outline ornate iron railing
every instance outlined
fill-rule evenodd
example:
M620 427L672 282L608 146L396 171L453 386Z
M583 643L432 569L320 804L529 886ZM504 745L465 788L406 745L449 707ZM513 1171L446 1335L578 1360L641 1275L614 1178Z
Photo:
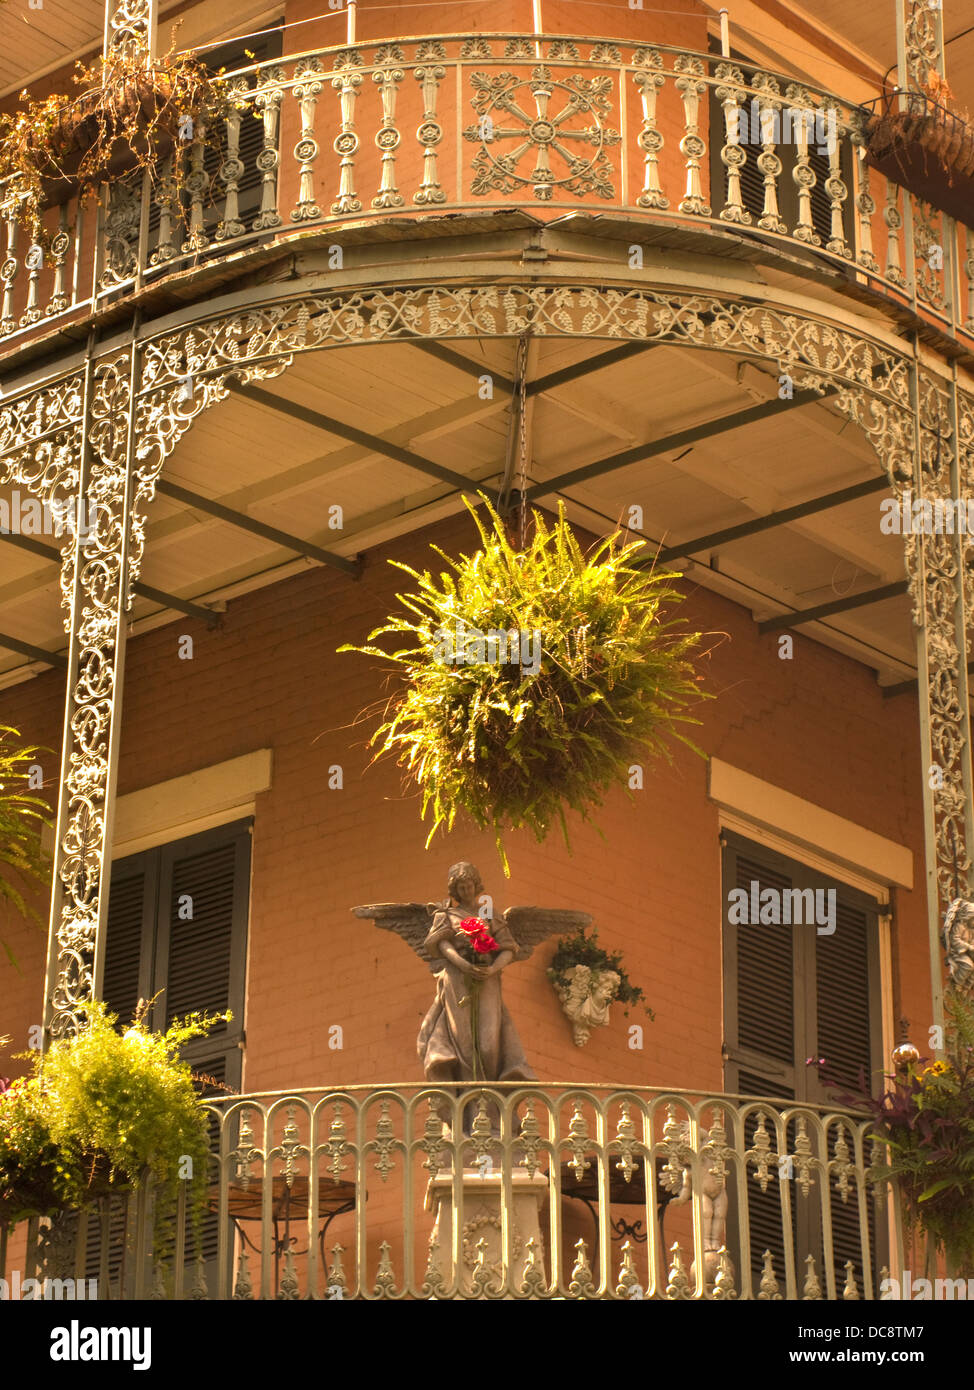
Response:
M229 1298L425 1298L868 1299L880 1297L884 1266L904 1263L896 1205L867 1172L879 1156L866 1119L852 1111L725 1095L690 1095L651 1089L507 1084L449 1089L407 1085L241 1096L205 1103L211 1130L210 1209L197 1238L187 1218L185 1188L169 1225L155 1224L149 1188L122 1199L104 1199L89 1212L64 1214L43 1231L30 1222L26 1278L97 1279L100 1297Z
M522 204L546 210L626 213L637 219L716 227L780 247L798 247L959 332L974 335L974 233L866 166L864 113L826 91L701 52L607 39L476 34L363 43L308 52L230 76L238 107L224 124L222 160L208 154L200 138L175 150L154 179L141 172L112 182L99 209L82 215L72 202L50 213L51 252L26 243L12 200L0 206L6 234L0 337L31 331L42 321L100 305L175 271L305 231L383 218Z

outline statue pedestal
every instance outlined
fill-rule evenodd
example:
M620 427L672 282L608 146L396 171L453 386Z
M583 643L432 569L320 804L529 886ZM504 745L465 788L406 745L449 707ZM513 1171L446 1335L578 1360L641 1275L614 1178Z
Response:
M460 1287L475 1297L485 1277L499 1286L503 1269L501 1223L502 1176L498 1173L481 1174L478 1169L464 1168L463 1173L463 1224L460 1233ZM511 1175L512 1266L510 1270L507 1297L513 1297L529 1267L548 1285L539 1217L540 1207L548 1192L547 1178L539 1173L516 1172ZM451 1256L454 1226L453 1179L451 1174L444 1173L429 1181L425 1206L435 1214L432 1238L437 1247L431 1256L431 1265L437 1269L446 1283L451 1281L453 1270Z

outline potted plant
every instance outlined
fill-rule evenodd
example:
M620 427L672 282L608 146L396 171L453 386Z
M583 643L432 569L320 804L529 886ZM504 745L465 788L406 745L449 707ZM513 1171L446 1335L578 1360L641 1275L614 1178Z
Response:
M969 216L971 193L970 181L974 175L974 128L966 111L956 110L948 83L934 70L930 70L922 91L885 93L876 104L878 109L864 112L865 151L868 163L924 200L962 219Z
M558 821L568 845L565 805L588 819L612 784L627 786L632 756L669 757L671 737L695 747L682 730L703 694L692 659L701 637L670 616L682 597L670 582L678 577L636 560L645 542L623 543L615 534L584 554L561 510L550 528L536 511L531 542L520 550L511 544L501 520L482 494L489 520L486 524L467 501L480 535L481 549L455 560L433 546L449 568L437 577L392 560L416 582L411 593L396 595L407 611L371 633L368 642L388 633L407 641L391 654L376 646L342 646L394 663L403 678L385 708L386 718L370 740L378 756L391 753L422 790L422 815L433 817L427 846L440 827L451 828L462 810L478 828L492 830L506 875L510 873L502 839L505 829L529 828L540 842Z
M172 46L163 57L153 58L143 40L135 40L103 54L92 67L79 62L73 80L79 90L75 95L57 94L41 100L30 99L24 90L20 110L0 116L0 180L7 181L7 196L20 199L19 217L27 226L34 243L46 246L52 233L43 227L43 212L74 188L81 203L98 200L103 184L129 170L143 169L155 180L167 155L198 140L206 147L221 149L224 119L235 105L221 73L213 74L192 55L177 53Z
M862 1093L838 1096L840 1101L868 1111L875 1121L875 1136L887 1146L889 1161L872 1169L871 1177L878 1182L897 1178L909 1227L922 1229L945 1254L951 1267L974 1274L974 1132L974 1004L953 988L945 996L946 1031L944 1059L931 1062L926 1057L908 1061L899 1073L888 1078L891 1084L878 1099Z
M29 1215L48 1215L58 1210L78 1208L101 1196L138 1187L148 1176L155 1184L160 1213L173 1206L182 1181L187 1181L190 1215L197 1229L206 1204L208 1148L206 1125L189 1065L177 1059L180 1047L230 1016L195 1014L175 1022L163 1033L152 1033L144 1026L145 1003L125 1033L117 1031L117 1019L99 1000L86 1004L87 1024L76 1036L53 1042L42 1060L33 1052L33 1075L11 1083L0 1096L0 1216L8 1225Z
M572 1026L573 1040L577 1046L583 1046L589 1039L592 1027L608 1025L608 1007L615 1001L623 1002L627 1018L630 1005L643 1003L645 997L643 989L632 982L624 966L622 952L610 953L599 945L597 930L593 928L590 935L583 928L559 942L546 973ZM646 1006L645 1012L650 1019L656 1018L653 1011Z

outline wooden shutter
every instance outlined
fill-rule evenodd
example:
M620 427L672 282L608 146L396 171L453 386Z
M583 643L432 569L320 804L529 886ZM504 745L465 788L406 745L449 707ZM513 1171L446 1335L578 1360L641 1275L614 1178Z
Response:
M802 1002L795 997L795 945L792 927L755 924L730 925L725 912L725 1027L726 1089L733 1093L794 1099L796 1082L796 1017ZM780 1278L785 1273L781 1207L777 1177L773 1177L764 1193L750 1175L747 1181L751 1276L756 1287L761 1278L764 1252L770 1249ZM728 843L724 846L723 899L726 906L731 888L743 890L750 900L754 882L759 896L762 889L788 890L793 884L782 863L772 864L740 845ZM752 1116L745 1124L745 1149L753 1145L758 1119ZM739 1215L734 1211L732 1242L740 1249ZM793 1240L797 1240L797 1213L793 1206Z
M154 934L157 875L157 858L150 853L132 856L113 865L110 888L101 997L124 1026L131 1024L140 999L148 1000L151 995L152 971L152 943Z
M196 1010L233 1013L232 1023L218 1025L206 1037L189 1043L183 1053L195 1070L237 1089L242 1073L243 1012L250 861L250 823L240 822L166 846L160 850L158 922L155 962L155 991L163 991L157 1004L157 1027L164 1028L175 1018Z
M772 864L728 841L723 856L725 919L724 946L725 984L725 1058L727 1062L726 1088L732 1092L742 1090L742 1075L749 1080L748 1092L754 1094L795 1096L796 1020L794 939L792 927L752 925L731 926L725 918L729 889L741 889L750 896L752 882L758 885L758 895L763 888L782 890L791 887L791 879L779 864Z
M875 1084L881 1049L878 941L878 903L864 894L726 831L723 851L725 1046L727 1090L746 1095L764 1095L828 1105L836 1100L823 1077L856 1088L861 1073ZM751 883L780 890L790 887L835 892L835 932L820 934L814 925L764 926L730 924L725 908L731 888L750 890ZM763 1251L770 1248L780 1279L784 1254L778 1181L773 1180L764 1194L750 1177L748 1181L752 1277L759 1278ZM830 1189L835 1277L840 1291L845 1278L844 1262L851 1260L862 1293L862 1254L855 1194L844 1204L834 1188ZM823 1243L818 1192L805 1199L792 1198L793 1234L800 1278L805 1254L812 1253L824 1288ZM877 1267L877 1234L872 1201L867 1205L873 1269ZM757 1122L748 1122L745 1140L750 1147ZM824 1067L806 1065L808 1058L826 1058ZM795 1126L789 1128L789 1152L794 1152Z
M214 1082L200 1081L200 1094L222 1094L221 1084L238 1090L242 1074L243 1012L250 863L250 821L242 821L117 861L113 866L108 915L102 996L124 1025L129 1023L140 998L158 996L146 1021L154 1029L163 1030L176 1018L198 1010L234 1012L232 1024L223 1024L184 1047L183 1056L197 1074ZM107 1251L110 1283L115 1297L123 1271L125 1200L112 1199ZM203 1218L201 1251L208 1279L214 1274L218 1235L215 1215ZM98 1277L103 1233L101 1222L93 1213L88 1226L87 1278Z

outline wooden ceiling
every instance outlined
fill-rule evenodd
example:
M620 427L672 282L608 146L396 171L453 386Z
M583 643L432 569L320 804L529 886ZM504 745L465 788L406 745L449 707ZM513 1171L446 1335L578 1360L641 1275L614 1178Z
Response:
M496 494L502 483L512 434L509 382L517 371L511 342L489 340L448 346L438 356L412 343L336 349L302 357L255 400L238 393L197 419L166 466L165 481L345 558L461 510L459 488L386 453L387 445ZM777 380L755 366L718 354L660 345L626 357L606 343L546 340L531 345L528 382L562 374L562 380L531 392L526 417L529 484L538 489L538 504L554 509L564 496L572 521L603 535L642 509L642 533L651 544L674 546L880 476L879 463L865 439L827 401L805 404L546 492L544 483L634 447L777 400ZM760 620L903 581L902 540L879 532L879 493L724 544L693 548L688 577L743 604ZM207 605L316 563L291 548L162 494L151 507L142 583L183 600ZM65 650L56 564L0 538L0 632L52 652ZM841 613L802 630L874 667L883 681L901 681L914 669L913 638L905 596ZM178 616L163 602L140 595L134 610L139 624L154 626ZM0 684L24 676L32 668L24 655L0 650ZM338 437L328 420L375 437L372 445ZM487 373L497 379L493 399L482 400L477 380ZM330 526L334 506L342 507L343 530Z
M790 5L818 25L848 39L850 44L872 58L882 72L893 69L892 79L895 83L896 45L896 0L863 0L852 6L846 0L787 0ZM974 4L969 0L943 0L946 75L959 109L974 112Z

